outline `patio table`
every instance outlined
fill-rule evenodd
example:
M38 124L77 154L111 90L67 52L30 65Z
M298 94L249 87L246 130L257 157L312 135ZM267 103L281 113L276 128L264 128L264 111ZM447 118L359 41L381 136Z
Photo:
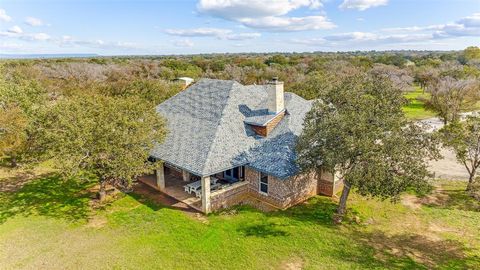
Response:
M194 192L200 188L201 188L201 181L195 181L197 182L193 182L188 184L184 186L185 190L185 192L189 193L190 195L193 191Z
M221 185L220 183L215 183L210 186L210 190L213 191L219 189ZM197 198L200 198L202 194L202 190L200 189L199 189L195 191L195 194Z
M190 194L193 192L195 192L201 188L201 180L198 181L194 182L193 182L186 185L184 187L185 192L189 193ZM210 177L210 182L212 186L216 186L219 179L215 177L211 176L213 177Z

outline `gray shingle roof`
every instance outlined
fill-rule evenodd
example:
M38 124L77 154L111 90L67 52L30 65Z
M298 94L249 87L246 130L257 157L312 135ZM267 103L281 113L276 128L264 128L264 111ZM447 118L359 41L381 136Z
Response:
M278 115L278 114L283 112L284 110L276 114L275 113L271 113L266 109L261 109L263 110L259 110L255 113L252 113L252 116L246 117L244 121L245 123L260 126L264 126Z
M267 94L263 86L252 85L244 86L234 81L203 79L156 107L157 111L167 119L169 132L163 144L157 144L150 154L154 157L160 159L200 176L206 176L238 166L247 165L280 178L286 178L298 172L295 162L295 153L294 149L296 138L302 131L304 114L310 109L312 103L292 93L285 93L285 105L288 113L272 132L266 138L256 135L249 125L243 122L247 119L266 118L270 117L266 109Z

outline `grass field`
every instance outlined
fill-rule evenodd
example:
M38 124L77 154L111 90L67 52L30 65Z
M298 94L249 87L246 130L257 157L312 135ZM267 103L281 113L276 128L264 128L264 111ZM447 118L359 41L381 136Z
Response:
M423 93L423 90L419 86L415 86L414 91L406 92L405 97L410 101L408 105L404 106L403 110L408 118L415 120L419 120L428 118L436 116L435 112L426 109L423 101L419 100L419 98L423 98L428 99L429 95Z
M436 192L422 199L406 193L400 203L364 199L354 194L349 202L350 210L349 220L340 226L332 224L332 214L336 206L336 200L324 197L316 197L303 204L284 211L264 213L248 207L241 207L208 216L183 212L158 205L137 194L122 195L104 207L92 209L91 203L93 183L65 180L53 174L36 177L23 173L10 173L10 177L3 177L0 181L0 264L2 269L92 269L149 269L153 268L172 269L375 269L429 269L433 268L452 269L480 268L480 204L463 194L464 182L441 182Z

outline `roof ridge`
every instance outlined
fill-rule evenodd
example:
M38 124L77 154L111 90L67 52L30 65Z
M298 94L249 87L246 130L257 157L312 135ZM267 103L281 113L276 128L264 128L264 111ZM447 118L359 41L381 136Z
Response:
M230 87L228 93L229 91L228 99L224 106L222 110L221 116L216 129L215 132L213 139L210 144L209 147L207 154L206 161L203 165L202 170L202 172L206 170L204 169L209 165L210 161L210 157L212 153L212 151L211 151L213 147L216 143L218 136L220 130L223 125L224 122L226 121L224 117L226 108L228 108L231 102L231 96L230 94L233 90L235 86L239 86L243 87L243 85L234 80L222 80L225 81L231 81L232 83Z

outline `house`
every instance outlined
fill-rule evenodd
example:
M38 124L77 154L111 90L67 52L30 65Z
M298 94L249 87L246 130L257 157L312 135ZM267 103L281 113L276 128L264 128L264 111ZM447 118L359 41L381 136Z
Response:
M265 85L245 85L229 80L202 79L156 107L157 112L166 118L169 132L164 143L156 145L150 155L163 164L157 172L153 185L160 190L176 198L205 213L240 203L252 204L263 209L284 209L317 194L332 195L340 189L342 184L331 173L325 172L302 174L296 164L295 143L302 130L304 117L313 104L293 93L284 92L283 82L274 79Z
M187 87L194 82L194 79L189 77L178 77L180 78L176 78L175 81L177 81L182 82L182 83L185 88Z

